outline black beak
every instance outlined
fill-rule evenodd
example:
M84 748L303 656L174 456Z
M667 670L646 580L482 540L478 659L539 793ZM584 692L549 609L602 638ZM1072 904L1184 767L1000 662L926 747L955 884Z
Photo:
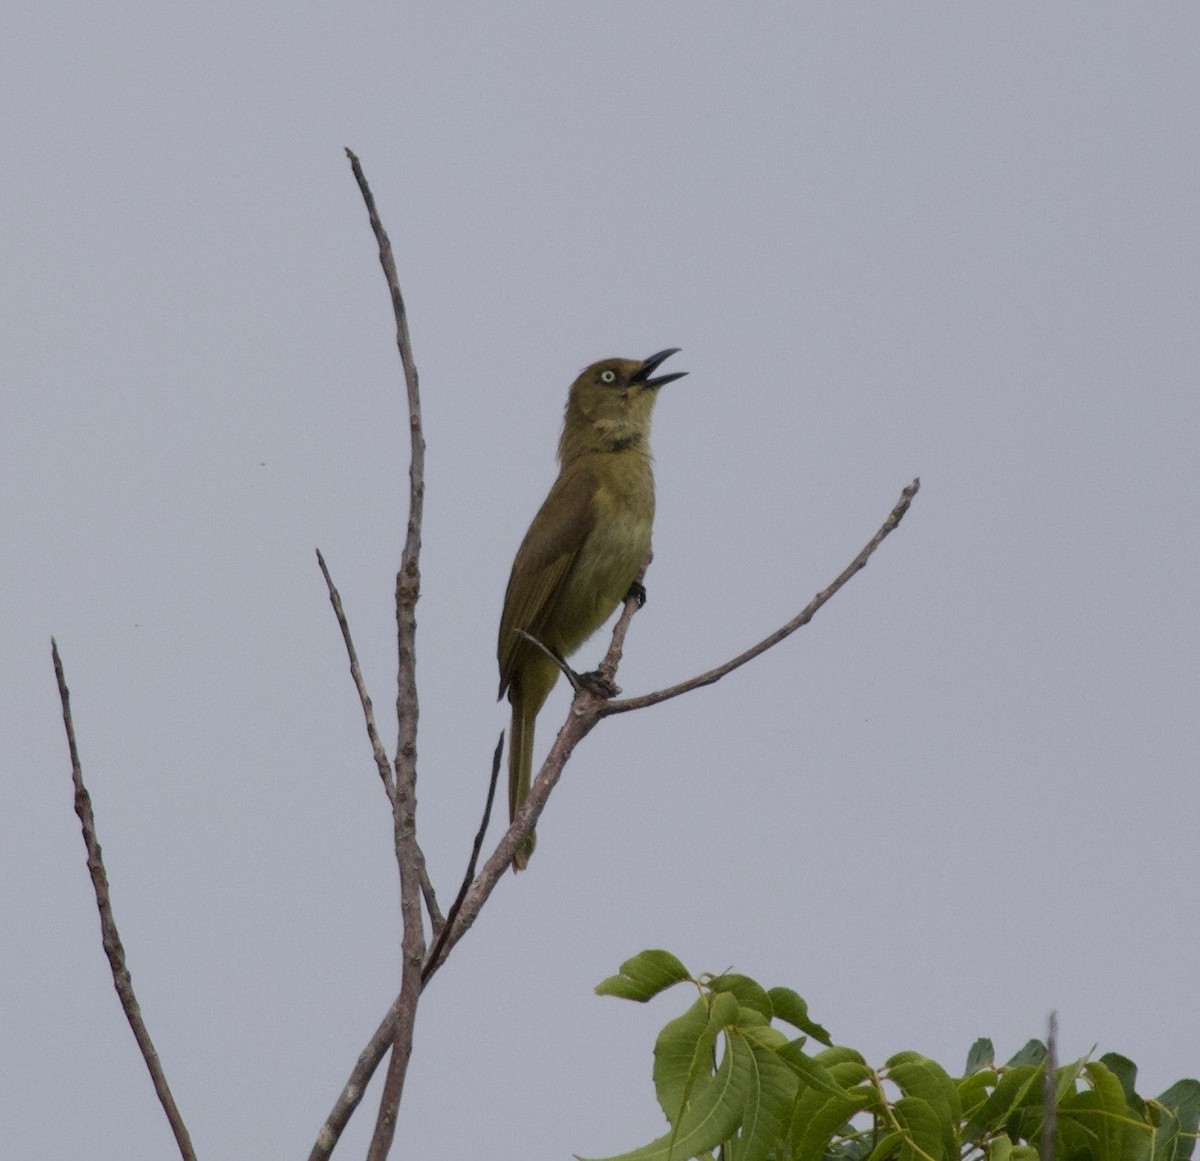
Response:
M688 372L680 372L661 376L652 379L648 377L669 357L679 352L680 348L669 348L655 354L644 360L641 366L633 375L631 381L646 387L656 389L668 383L683 377Z

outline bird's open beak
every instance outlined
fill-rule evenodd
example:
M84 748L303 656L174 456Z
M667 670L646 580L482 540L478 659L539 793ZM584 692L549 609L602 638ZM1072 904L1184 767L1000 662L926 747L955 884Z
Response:
M680 348L669 348L655 354L644 360L641 366L634 374L631 381L648 388L656 389L668 383L683 377L688 372L680 372L664 375L653 379L648 377L669 357L679 352Z

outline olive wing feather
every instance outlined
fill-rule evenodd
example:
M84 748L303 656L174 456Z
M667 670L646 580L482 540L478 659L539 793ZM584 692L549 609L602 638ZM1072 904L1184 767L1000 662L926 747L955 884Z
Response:
M592 531L595 520L594 500L596 482L591 472L579 464L560 473L542 506L532 522L516 555L506 592L497 647L500 672L500 696L504 694L517 672L522 657L535 648L515 630L523 630L553 649L556 641L546 639L550 615L564 587L580 550Z

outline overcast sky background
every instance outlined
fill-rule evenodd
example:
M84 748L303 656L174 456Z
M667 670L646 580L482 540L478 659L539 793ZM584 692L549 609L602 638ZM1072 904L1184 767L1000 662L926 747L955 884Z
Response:
M389 820L313 550L320 546L341 589L387 740L395 739L393 580L405 523L407 444L389 301L343 146L359 152L396 248L423 390L429 460L421 606L420 836L447 905L463 870L505 707L495 704L495 633L512 553L551 481L565 388L584 363L681 346L655 419L659 506L648 604L633 624L620 683L633 694L717 664L793 615L854 556L916 474L923 488L903 526L809 628L718 686L603 726L581 747L549 805L530 872L505 882L424 998L395 1155L420 1158L597 1156L638 1146L664 1127L649 1084L654 1033L691 1000L680 990L645 1009L591 993L632 952L663 945L697 971L733 969L801 991L818 1020L876 1062L910 1047L958 1069L973 1038L990 1034L1005 1057L1059 1013L1063 1053L1118 1050L1138 1061L1147 1095L1200 1070L1196 1006L1200 715L1196 513L1200 492L1200 8L1194 4L670 3L102 4L9 1L1 18L0 723L0 1101L8 1156L161 1161L174 1148L111 986L75 816L48 639L58 636L122 932L146 1017L203 1158L302 1158L398 984L398 905ZM362 1156L376 1108L372 1092L337 1155ZM561 689L541 717L540 753L565 712Z

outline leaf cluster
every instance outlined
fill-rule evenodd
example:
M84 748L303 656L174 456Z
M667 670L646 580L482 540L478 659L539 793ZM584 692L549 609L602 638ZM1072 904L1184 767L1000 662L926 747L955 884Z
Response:
M976 1040L959 1079L928 1057L906 1050L874 1068L854 1049L833 1045L828 1032L809 1017L806 1002L791 988L766 988L743 974L691 976L679 959L664 950L646 950L621 965L620 973L601 982L596 992L644 1002L678 983L690 982L699 992L695 1003L661 1030L655 1046L653 1077L657 1097L670 1126L669 1132L640 1148L603 1161L1010 1161L1038 1161L1049 1125L1051 1155L1061 1161L1190 1161L1200 1121L1200 1081L1179 1081L1154 1099L1136 1093L1136 1065L1118 1054L1082 1058L1053 1070L1053 1108L1047 1117L1047 1069L1052 1063L1046 1045L1033 1039L1005 1064L996 1064L991 1040ZM826 1047L815 1052L805 1051L810 1039Z

